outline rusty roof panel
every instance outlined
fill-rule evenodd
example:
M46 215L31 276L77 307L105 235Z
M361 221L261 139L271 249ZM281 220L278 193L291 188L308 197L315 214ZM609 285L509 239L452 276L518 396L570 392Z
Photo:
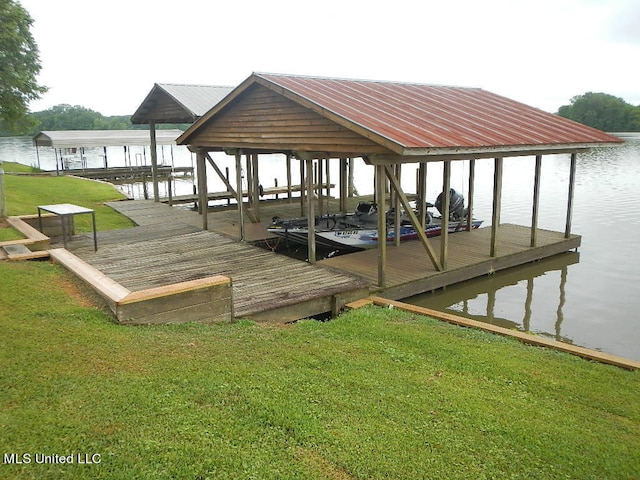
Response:
M346 125L364 129L380 137L408 149L443 148L461 147L470 148L608 143L620 142L616 137L586 126L478 88L471 88L405 83L339 79L269 74L254 74L293 96L335 116Z

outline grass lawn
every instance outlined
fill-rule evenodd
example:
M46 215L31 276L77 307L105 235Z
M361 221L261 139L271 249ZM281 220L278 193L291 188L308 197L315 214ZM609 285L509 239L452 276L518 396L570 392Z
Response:
M330 322L302 321L292 325L260 325L246 320L224 325L181 324L127 328L114 324L108 311L97 306L96 298L59 266L43 262L0 262L0 478L215 479L640 479L640 376L624 370L404 312L371 307L349 312ZM99 229L129 225L100 203L119 196L109 185L61 177L29 177L6 175L9 214L35 213L35 205L70 202L96 209Z
M103 204L104 202L122 199L126 197L111 184L73 177L62 176L18 175L8 174L4 176L7 215L11 216L37 214L37 206L64 203L71 203L94 209L96 213L96 221L98 230L109 230L131 227L133 222ZM84 215L73 218L77 232L92 232L91 217ZM33 168L10 162L3 162L3 168L8 173L35 173Z
M11 263L0 263L0 322L3 334L0 338L0 442L5 453L31 454L31 464L0 464L1 478L261 478L345 479L350 478L447 478L634 479L640 473L640 377L635 373L398 311L371 307L347 313L331 322L304 321L288 326L259 325L248 321L210 326L195 324L127 328L113 324L107 314L92 305L70 275L48 262ZM35 464L36 454L54 455L100 455L99 465Z

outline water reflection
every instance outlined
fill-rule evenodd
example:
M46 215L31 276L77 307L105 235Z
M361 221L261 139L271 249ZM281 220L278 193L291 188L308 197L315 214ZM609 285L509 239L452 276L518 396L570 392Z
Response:
M572 338L562 334L562 326L564 319L564 309L566 302L566 289L569 266L579 262L579 252L568 252L524 266L501 271L489 276L464 282L432 293L411 297L405 300L410 303L438 310L446 310L467 318L488 323L506 328L532 332L567 343L573 343Z

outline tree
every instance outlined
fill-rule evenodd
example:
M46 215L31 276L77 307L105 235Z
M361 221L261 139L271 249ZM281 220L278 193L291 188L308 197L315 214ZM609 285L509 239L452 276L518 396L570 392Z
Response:
M30 15L20 4L13 0L0 0L0 118L6 127L17 133L21 133L29 126L28 109L29 102L38 98L48 89L38 84L36 78L41 69L38 47L31 34L30 29L33 21Z
M47 89L37 83L36 78L41 68L38 49L30 31L33 20L25 9L13 0L0 0L0 121L6 129L16 132L24 131L29 126L28 103L40 97ZM0 218L4 218L6 214L4 187L4 173L0 159Z
M558 115L604 131L612 132L633 131L640 131L640 125L638 121L640 118L640 107L636 107L627 103L623 99L609 94L588 92L582 95L576 96L571 99L571 104L560 107L558 111Z

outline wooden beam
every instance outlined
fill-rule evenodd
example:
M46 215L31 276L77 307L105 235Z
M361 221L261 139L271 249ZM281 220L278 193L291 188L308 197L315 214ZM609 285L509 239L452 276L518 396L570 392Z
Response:
M149 124L151 157L152 177L154 198L154 202L159 202L158 170L157 159L157 151L156 147L157 143L156 138L156 130L154 121L150 121Z
M413 152L409 155L391 154L374 154L367 156L367 161L372 165L388 165L398 163L408 163L431 162L450 160L463 160L487 158L499 158L495 155L500 155L500 158L513 157L521 157L535 155L578 153L587 152L592 148L600 146L599 144L579 144L581 145L553 146L549 146L545 148L534 149L525 147L521 150L507 150L493 149L479 150L457 151L453 153L446 153L446 149L431 149L425 152Z
M491 237L490 256L493 257L497 256L497 243L498 229L500 221L501 200L502 188L503 162L503 158L495 158L494 163L494 175L493 198L492 223L491 230Z
M417 173L417 189L416 187L417 197L419 202L418 207L418 216L421 222L422 228L423 230L426 226L426 219L427 209L426 205L427 199L426 200L427 174L427 163L422 161L419 165Z
M386 274L387 252L386 238L387 234L386 224L385 191L386 182L385 175L385 167L380 165L375 167L375 196L377 205L378 227L378 285L381 289L386 287Z
M394 192L392 195L392 206L394 210L394 245L399 247L400 243L400 238L401 222L399 193L394 188ZM395 175L398 181L398 185L401 185L401 164L395 164L394 167Z
M355 193L354 184L354 160L356 160L352 157L348 159L348 196L349 198L353 197Z
M299 161L300 167L300 187L301 185L300 194L300 198L301 216L305 216L305 197L307 194L306 190L305 169L305 163L304 159Z
M287 197L289 201L290 202L291 202L292 196L292 189L291 187L292 183L291 160L291 154L287 152L286 157L286 167L287 189Z
M252 182L251 191L251 196L254 215L253 221L260 224L260 210L259 187L259 169L258 154L252 154L251 157Z
M576 167L577 153L571 153L569 188L568 193L567 211L565 233L565 238L569 238L571 234L572 217L574 198Z
M317 189L318 209L318 214L323 217L324 213L324 194L322 186L323 182L323 166L325 159L320 158L317 161L315 172L316 173L315 178L315 188Z
M230 183L226 175L222 172L208 152L205 155L207 160L214 170L218 175L225 185L230 193L234 196L237 196L237 192Z
M387 177L397 192L400 200L415 229L417 234L431 261L435 268L439 271L444 270L440 262L437 260L435 252L423 229L421 229L421 225L412 208L411 207L408 199L402 190L398 180L389 166L378 166L375 168L382 167L382 172L386 172ZM383 185L383 189L386 182L378 180L378 186ZM378 205L378 211L381 211L381 205ZM380 246L380 232L378 233L379 241Z
M236 197L238 208L239 221L240 229L240 241L244 241L245 237L244 226L243 195L242 194L243 189L242 186L242 155L240 151L235 153L236 173L236 178L237 192Z
M339 163L339 169L340 173L339 176L339 206L341 213L347 213L347 198L348 194L347 183L347 158L340 158Z
M310 159L305 160L307 173L307 211L308 233L308 259L309 263L314 264L316 261L316 250L315 227L314 199L313 196L313 160Z
M449 215L451 198L450 197L451 162L452 161L444 161L443 170L443 195L441 228L440 255L440 262L444 271L447 265L447 264L449 229Z
M471 159L469 162L469 171L468 188L468 192L469 200L468 198L467 217L467 223L466 227L467 231L472 231L473 214L475 186L475 159Z
M199 204L198 208L199 212L202 216L202 226L203 230L208 230L208 191L206 170L205 155L204 151L198 151L196 155L197 174L198 186Z
M541 178L541 163L542 155L536 156L535 165L534 187L533 196L532 221L531 222L531 237L530 246L535 248L537 241L537 232L539 209L540 180Z

